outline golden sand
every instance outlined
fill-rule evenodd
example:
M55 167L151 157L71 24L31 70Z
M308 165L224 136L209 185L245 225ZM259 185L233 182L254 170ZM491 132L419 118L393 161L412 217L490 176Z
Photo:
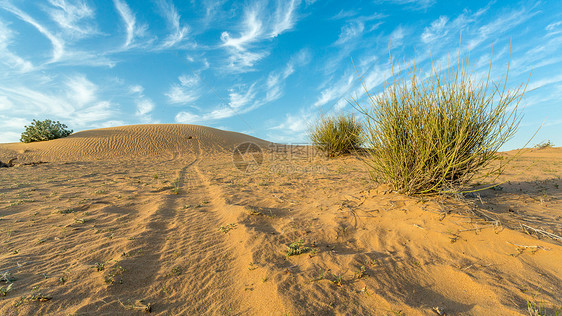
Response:
M561 204L562 147L530 151L517 158L500 181L506 181L499 189L483 191L464 200L435 198L414 198L395 193L369 180L365 164L355 157L327 160L319 158L267 159L255 173L242 173L232 165L232 149L241 142L251 141L265 147L269 143L249 136L200 126L175 124L129 126L78 132L67 138L31 144L0 144L0 160L18 157L16 167L0 169L0 273L8 270L14 285L0 300L0 315L119 315L142 314L148 306L157 315L411 315L510 315L527 313L527 302L536 302L550 311L562 307L562 245L539 231L561 236ZM291 243L294 251L303 253L287 256ZM10 283L0 281L0 290ZM43 160L43 164L23 165Z

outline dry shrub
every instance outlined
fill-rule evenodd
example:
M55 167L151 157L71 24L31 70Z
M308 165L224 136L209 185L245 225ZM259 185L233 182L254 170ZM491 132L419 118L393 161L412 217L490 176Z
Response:
M490 163L497 158L497 152L517 131L520 120L517 110L518 105L525 92L526 86L522 85L514 89L506 90L506 84L509 71L509 65L502 83L498 85L490 80L491 62L486 79L474 80L473 74L469 69L468 53L463 67L460 57L457 64L446 71L442 71L433 64L429 76L424 77L416 71L415 65L407 70L401 79L396 77L392 66L392 80L386 83L383 92L373 95L368 92L368 106L362 106L358 100L354 100L354 105L365 117L364 141L370 153L368 163L373 177L380 181L387 182L397 191L409 194L423 194L447 191L458 191L479 172L486 168L487 175L501 172L501 167L491 167Z

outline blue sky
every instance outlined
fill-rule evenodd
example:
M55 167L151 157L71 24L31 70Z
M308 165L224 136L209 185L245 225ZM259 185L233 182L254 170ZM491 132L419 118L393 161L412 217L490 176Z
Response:
M562 9L559 1L494 1L378 0L365 1L291 0L220 1L216 0L189 1L171 0L0 0L0 142L16 142L25 125L33 119L57 119L75 130L144 123L191 123L246 133L272 141L295 143L307 142L306 129L311 120L323 113L355 111L347 101L352 97L362 98L364 91L350 58L371 92L380 92L389 76L389 44L395 64L411 63L415 57L417 68L427 71L432 60L443 66L458 53L459 41L463 51L469 49L475 75L487 71L492 48L494 57L492 75L497 79L505 72L511 48L511 66L508 86L514 87L526 82L532 69L527 95L521 104L523 117L519 133L504 149L520 148L542 123L543 126L531 144L549 139L558 146L562 145Z

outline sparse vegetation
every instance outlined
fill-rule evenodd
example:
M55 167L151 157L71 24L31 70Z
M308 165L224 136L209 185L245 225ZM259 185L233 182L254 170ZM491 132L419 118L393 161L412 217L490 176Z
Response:
M527 300L527 309L529 316L557 316L562 315L562 308L557 308L555 307L551 310L548 309L539 302L538 303L535 299L531 300L532 301Z
M10 283L8 286L4 287L0 287L0 296L7 296L8 292L10 292L12 290L13 284L14 283Z
M51 140L66 137L72 134L74 130L68 130L66 125L61 123L58 121L52 121L48 119L43 121L33 120L29 126L25 126L25 131L21 134L20 141L26 143L34 142Z
M497 152L517 131L520 120L517 110L518 105L524 94L526 87L522 85L515 89L506 90L509 67L502 85L490 81L490 69L486 79L475 80L469 69L468 53L465 63L459 58L458 64L442 72L437 66L432 66L430 76L420 76L414 66L403 72L402 78L392 70L392 81L386 83L384 91L378 94L367 93L369 105L364 107L356 99L353 104L365 117L364 141L371 154L367 161L373 177L377 180L389 183L395 190L409 194L423 194L453 190L458 191L480 171L487 167L487 175L501 173L502 169L508 162L504 162L496 167L490 167L490 163L497 157Z
M304 242L301 238L301 240L294 242L287 246L287 251L286 255L289 256L299 255L307 252L311 250L310 249L309 247L304 247L303 244Z
M229 233L228 232L236 227L236 224L234 223L230 223L232 224L229 224L225 226L220 226L218 230L221 232L225 233Z
M317 123L316 123L310 128L309 135L313 145L328 155L328 158L351 153L360 147L361 143L361 135L362 127L359 121L351 115L340 114L338 115L321 117Z
M554 144L549 140L548 140L541 143L535 145L534 148L539 150L541 149L550 148L554 147Z

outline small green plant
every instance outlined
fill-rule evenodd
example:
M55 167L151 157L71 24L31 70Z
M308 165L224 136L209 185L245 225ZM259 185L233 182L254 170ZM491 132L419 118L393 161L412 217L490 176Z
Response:
M323 152L326 153L328 157L333 157L345 154L348 154L359 148L361 144L361 138L362 126L354 116L342 114L332 116L322 116L309 130L309 136L314 146Z
M366 270L365 266L361 266L355 274L356 274L357 279L360 279L366 276L367 276Z
M286 255L289 256L293 256L302 254L307 252L310 251L310 247L304 247L303 245L304 241L301 239L298 241L294 242L287 246L287 251Z
M105 268L105 263L96 262L94 265L94 266L98 272L103 271Z
M229 224L225 226L220 226L218 230L219 231L224 233L228 233L230 230L234 229L237 225L234 223L230 223L232 224Z
M479 172L485 170L485 175L499 175L509 161L505 161L496 166L489 165L496 159L498 150L517 132L520 119L517 109L527 86L522 85L514 89L506 89L509 67L501 85L490 81L490 69L487 78L474 79L469 67L468 53L466 62L461 62L460 51L458 64L443 71L433 65L429 76L419 75L415 65L403 72L395 73L392 65L392 80L386 83L384 91L377 94L370 94L367 90L368 106L362 106L358 100L353 100L354 106L364 115L365 121L364 141L370 153L367 163L373 178L390 184L394 190L408 194L426 194L449 191L458 192Z
M52 121L48 119L43 121L39 121L34 119L30 125L25 127L25 131L21 135L20 141L26 143L34 142L51 140L66 137L72 134L74 132L72 130L68 130L66 125L62 124L58 121Z
M177 194L175 195L179 194L180 190L179 184L178 183L174 183L174 184L171 190L173 194Z
M58 210L58 213L61 214L68 214L76 212L74 209L70 208L62 210Z
M333 278L332 283L339 287L341 287L343 286L342 281L343 283L343 274L339 273L340 274L333 274Z
M12 290L13 284L14 283L10 283L7 287L0 287L0 296L7 296L8 292L10 292Z
M171 273L168 274L171 275L180 276L182 273L183 275L184 269L180 266L175 266L171 269Z

